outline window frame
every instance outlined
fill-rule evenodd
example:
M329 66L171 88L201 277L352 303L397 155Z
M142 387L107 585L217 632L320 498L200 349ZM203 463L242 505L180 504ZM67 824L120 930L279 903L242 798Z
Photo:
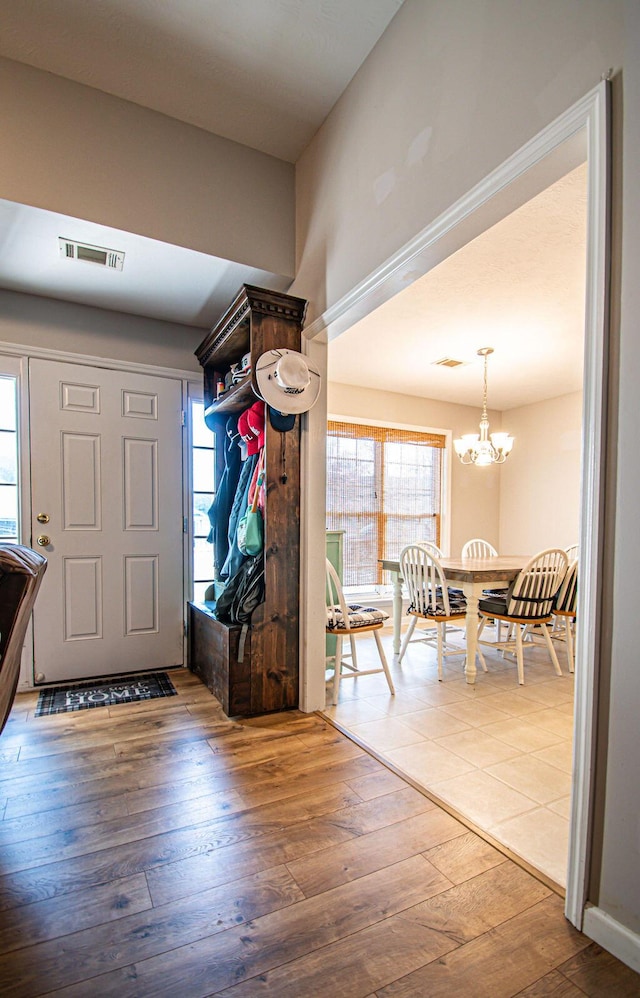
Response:
M210 585L214 580L213 555L213 547L211 551L211 578L206 580L195 580L195 543L196 539L194 511L194 497L193 454L196 449L203 449L194 444L193 421L193 404L204 404L204 393L203 386L199 384L189 383L187 397L186 416L187 440L186 456L188 491L187 511L188 531L188 586L187 601L192 602L202 602L196 598L194 590L196 583L206 582ZM214 489L213 493L215 496L215 479L216 441L215 434L211 430L213 438L212 454L213 458L213 479Z
M0 376L15 379L16 401L16 431L17 465L16 481L17 493L17 543L29 545L31 541L30 473L28 401L24 390L26 362L23 358L0 353Z
M19 383L17 374L4 371L0 365L0 382L8 381L13 383L14 407L14 425L10 427L0 426L0 440L6 437L12 437L15 459L15 477L13 482L0 481L0 490L15 488L14 498L15 502L15 531L11 534L0 534L0 543L19 543L22 535L21 528L21 477L20 442Z
M448 429L417 424L400 423L395 421L352 416L328 411L327 422L342 422L365 426L444 436L444 446L442 450L442 464L440 488L440 547L445 557L449 555L451 531L451 480L453 435L452 430ZM376 584L368 589L359 586L345 587L346 591L353 597L356 593L378 595L387 595L388 586Z

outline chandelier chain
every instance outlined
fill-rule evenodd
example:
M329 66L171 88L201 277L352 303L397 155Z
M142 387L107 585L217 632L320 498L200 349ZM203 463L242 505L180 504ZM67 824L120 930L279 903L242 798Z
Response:
M487 398L487 377L488 359L488 355L486 352L484 355L484 374L483 397L483 409L482 418L488 421Z
M469 434L453 441L457 455L463 464L475 464L479 466L504 463L513 446L513 438L508 433L500 432L489 433L488 404L488 356L494 352L492 347L483 347L476 352L484 358L482 412L479 426L480 434Z

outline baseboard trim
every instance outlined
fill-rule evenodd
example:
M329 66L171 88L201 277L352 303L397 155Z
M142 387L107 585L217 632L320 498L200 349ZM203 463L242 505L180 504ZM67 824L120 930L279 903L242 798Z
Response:
M586 935L635 971L640 973L640 935L633 932L614 919L602 909L594 906L585 908L582 931Z

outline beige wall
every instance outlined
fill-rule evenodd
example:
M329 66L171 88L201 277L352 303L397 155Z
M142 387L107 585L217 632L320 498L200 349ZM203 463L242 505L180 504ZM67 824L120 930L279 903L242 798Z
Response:
M365 419L373 419L389 423L451 431L453 438L465 432L473 432L479 420L479 409L389 392L383 392L330 382L328 386L328 410L330 414ZM463 467L455 457L451 464L451 497L450 550L444 552L453 556L459 555L463 544L470 538L480 536L497 546L499 533L500 473L498 468L479 469L474 467ZM499 428L499 414L489 413L493 428Z
M287 276L294 276L294 171L292 165L118 98L10 60L0 59L0 119L3 125L0 146L0 197L132 232Z
M14 292L0 290L0 353L3 343L57 350L94 357L195 372L197 378L202 378L202 371L193 352L208 331L157 320Z
M595 86L611 66L614 71L614 128L618 158L614 164L618 218L624 218L623 236L616 233L613 249L615 267L612 387L615 406L609 412L613 443L625 460L610 462L606 548L614 597L602 652L601 729L610 713L609 731L602 730L597 797L605 803L601 856L596 854L591 899L631 932L640 933L640 838L638 834L638 796L640 672L637 663L637 573L640 562L638 416L637 387L640 382L640 186L640 5L637 0L407 0L296 167L298 276L291 292L311 299L310 319L350 290L543 127ZM290 167L117 99L5 61L0 66L0 109L3 133L0 148L0 197L45 207L283 273L289 273ZM24 335L46 336L44 325Z
M508 0L406 0L400 10L296 165L297 272L291 292L311 299L310 319L338 300L540 130L597 84L604 70L622 64L622 0L538 0L531 4Z
M636 628L638 609L638 566L640 562L640 530L638 524L638 496L640 492L640 477L638 385L640 381L640 337L637 330L640 311L640 187L638 183L638 164L640 160L640 4L635 0L625 2L625 58L614 122L616 135L615 152L624 156L614 162L614 173L623 186L616 199L617 228L614 232L614 269L611 391L614 404L610 412L612 438L607 495L610 511L605 546L610 556L611 570L606 581L614 583L606 601L610 615L603 627L612 644L611 667L602 680L609 699L608 710L601 723L599 765L606 770L602 832L602 868L594 872L600 906L614 919L640 935L640 855L639 788L640 749L638 709L640 702L640 674Z
M491 429L498 429L501 425L515 436L516 443L508 461L502 467L480 468L462 466L454 455L449 454L451 474L451 532L450 555L458 556L466 539L479 536L489 541L503 554L533 553L549 546L566 547L578 540L580 501L580 470L582 399L581 392L516 409L503 414L490 413ZM328 386L328 411L334 415L450 431L453 439L464 432L472 432L479 419L478 408L330 382Z
M640 837L638 833L638 798L640 671L637 665L637 567L640 562L638 515L640 468L637 386L640 382L640 338L636 330L640 306L640 6L636 0L536 0L535 4L498 0L407 0L296 166L298 272L291 292L311 299L310 318L319 315L367 277L501 163L589 91L611 68L613 75L614 186L616 217L621 227L614 231L613 333L610 350L612 396L608 415L611 444L605 502L606 514L605 559L612 592L599 663L600 746L596 786L597 812L605 815L595 828L590 899L610 918L618 941L640 968Z
M563 548L578 541L579 532L582 393L573 394L511 410L503 414L502 424L515 438L514 450L500 470L500 523L498 551L502 554L532 554L547 547L557 546Z

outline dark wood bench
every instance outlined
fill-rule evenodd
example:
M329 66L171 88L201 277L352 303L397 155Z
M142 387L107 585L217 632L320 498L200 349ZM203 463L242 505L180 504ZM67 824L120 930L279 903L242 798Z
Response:
M215 602L198 603L190 602L188 606L188 666L205 684L219 701L227 716L246 715L251 713L251 630L246 634L243 661L238 663L238 649L241 632L241 625L233 625L219 621L215 615Z

